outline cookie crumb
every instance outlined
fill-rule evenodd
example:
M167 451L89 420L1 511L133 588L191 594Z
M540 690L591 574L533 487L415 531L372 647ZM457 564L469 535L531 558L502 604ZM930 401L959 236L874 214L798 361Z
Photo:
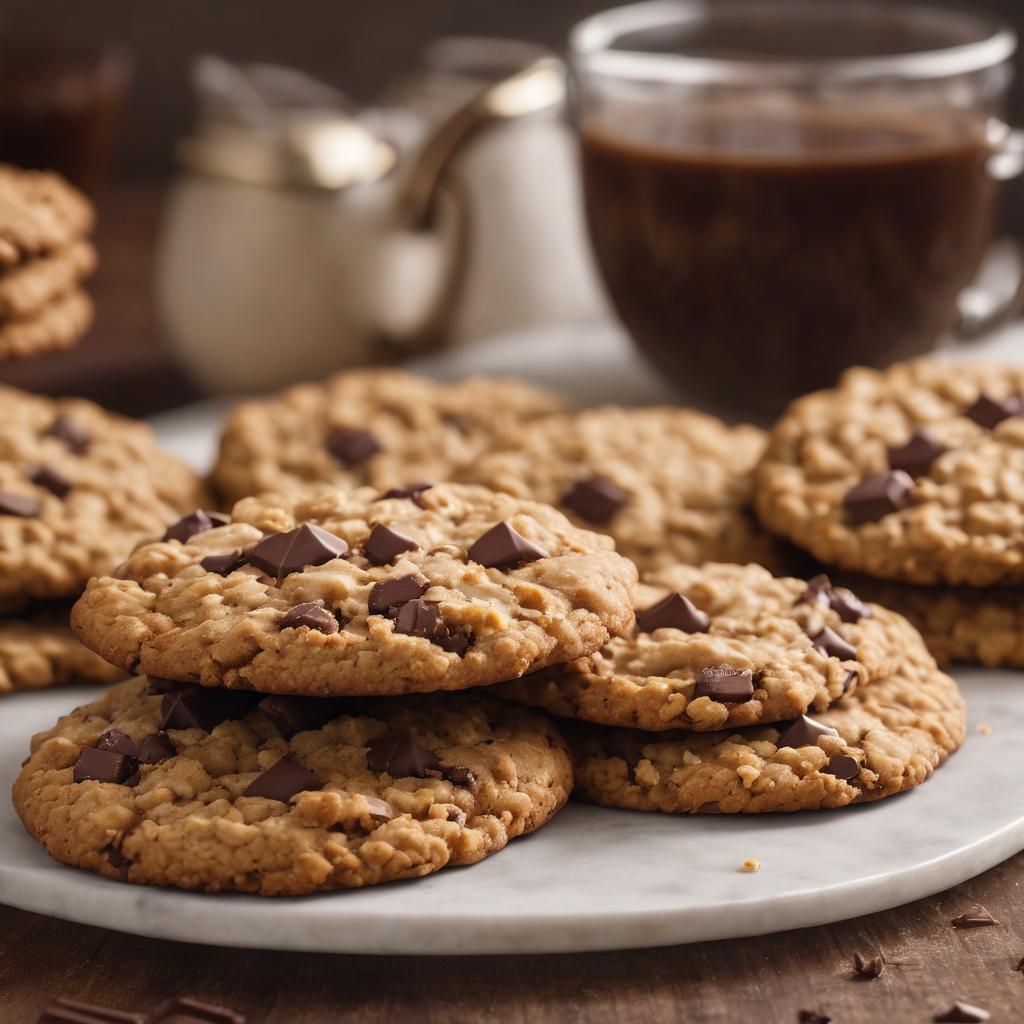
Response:
M743 861L738 870L745 873L751 873L756 872L760 869L761 865L759 861L753 858L748 858Z

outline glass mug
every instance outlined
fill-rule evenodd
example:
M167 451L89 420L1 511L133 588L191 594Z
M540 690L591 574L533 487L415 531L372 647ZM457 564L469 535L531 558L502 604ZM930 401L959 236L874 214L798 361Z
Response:
M991 241L1000 181L1021 172L1021 138L1001 120L1017 40L1011 30L986 18L942 9L866 0L658 0L603 12L580 23L571 34L586 218L596 258L617 313L642 352L663 372L703 402L750 415L773 413L794 396L832 383L851 364L881 365L926 351L962 322L962 309ZM982 320L996 320L1006 309L991 309Z

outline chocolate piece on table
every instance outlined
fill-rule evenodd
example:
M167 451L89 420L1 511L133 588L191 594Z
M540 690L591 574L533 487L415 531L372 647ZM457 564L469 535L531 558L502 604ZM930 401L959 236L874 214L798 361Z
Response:
M905 508L911 504L911 495L914 485L913 478L903 470L892 470L868 477L848 491L844 499L844 505L850 521L855 525L876 521L891 513Z
M598 524L607 524L619 509L629 501L630 494L604 476L595 475L587 479L579 481L561 498L561 503L587 522Z
M44 1009L38 1020L38 1024L144 1024L144 1015L116 1010L109 1008L65 998L56 998Z
M548 553L525 538L506 522L501 522L487 531L473 543L466 554L469 559L486 567L502 569L513 568L529 562L548 557Z
M753 696L753 678L750 670L742 670L723 664L703 669L694 689L694 698L707 697L718 702L731 703L743 703Z
M209 513L202 509L198 509L183 517L168 527L161 540L166 541L176 540L183 544L187 543L192 537L220 526L224 525L228 522L227 518L216 513Z
M369 537L363 547L363 555L374 565L390 564L398 554L419 549L418 545L411 539L394 530L382 524L378 524L373 527Z
M293 796L305 791L317 791L323 788L323 784L315 773L287 757L283 757L251 782L244 792L244 796L262 797L288 803Z
M829 657L836 657L844 661L857 659L857 653L856 648L828 626L824 626L821 631L810 638L813 647Z
M8 492L0 492L0 514L29 518L38 515L41 508L40 503L32 497Z
M1003 400L994 399L982 392L973 404L965 410L964 415L979 425L986 429L992 430L1006 419L1019 415L1024 411L1024 403L1020 395L1011 395Z
M149 1024L247 1024L246 1016L223 1006L213 1004L187 997L178 997L161 1006L151 1018Z
M45 432L43 436L52 436L60 440L74 453L80 455L87 451L91 443L91 437L85 428L66 414L59 414Z
M290 739L298 733L319 728L340 715L352 704L343 698L326 698L271 695L262 700L259 707L267 716L285 739Z
M183 684L172 688L164 695L161 705L161 729L185 729L196 728L209 732L224 721L242 718L250 711L257 698L249 693L220 689L205 688Z
M415 598L396 608L393 616L395 633L428 639L433 643L447 651L461 655L468 647L471 639L463 633L452 632L444 621L436 605Z
M859 952L855 952L854 957L854 972L856 976L868 979L874 979L879 977L883 972L885 963L884 959L881 955L877 955L870 957L865 957Z
M63 499L73 487L73 483L60 473L48 466L41 465L28 472L27 476L30 482L47 490L57 497Z
M288 610L279 622L279 629L304 627L329 635L337 634L340 627L334 614L324 606L322 601L313 601L297 605Z
M210 555L203 558L200 564L204 570L226 577L236 570L247 564L247 559L240 549L220 555Z
M418 598L430 588L430 582L418 573L381 581L371 589L368 599L368 614L378 614L391 615L393 610L408 602Z
M956 1001L949 1010L933 1017L933 1021L937 1024L981 1024L991 1019L991 1013L979 1007L960 1001Z
M818 738L825 735L838 736L837 731L818 722L806 715L802 715L781 731L776 743L777 747L790 747L794 748L817 745Z
M418 502L418 496L427 490L432 488L433 484L425 482L418 482L398 488L392 488L384 492L377 500L396 499L407 498Z
M348 466L357 465L382 450L381 442L369 431L358 428L341 426L332 429L325 440L326 447L338 460Z
M959 929L969 929L981 927L995 926L999 923L988 913L983 910L979 909L974 911L962 914L951 920L952 927Z
M925 428L918 428L912 434L909 440L903 445L890 448L888 452L889 469L904 471L914 478L928 473L933 462L948 449Z
M847 781L857 776L860 771L860 765L854 757L844 754L834 754L822 771L823 773L831 775L841 780Z
M412 777L425 778L429 772L438 770L441 766L435 754L421 744L409 732L400 732L373 739L368 745L366 763L371 771L390 774L393 778Z
M660 628L672 628L691 633L707 632L710 622L709 616L695 607L689 599L678 593L673 592L651 606L636 614L636 626L640 632L651 633Z
M288 575L310 566L319 566L348 552L348 545L343 539L315 525L305 523L290 531L268 535L246 552L248 561L281 581Z
M87 747L82 749L73 770L73 782L80 783L88 780L108 783L121 784L135 772L137 765L133 757L110 750Z

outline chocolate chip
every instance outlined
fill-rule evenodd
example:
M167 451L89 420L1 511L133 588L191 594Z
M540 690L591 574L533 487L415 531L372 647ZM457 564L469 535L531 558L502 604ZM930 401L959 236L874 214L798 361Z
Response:
M607 524L617 511L628 502L630 494L605 477L596 475L578 482L561 498L561 503L587 522L598 524Z
M377 500L396 499L408 498L419 504L418 499L419 495L433 487L433 484L425 482L411 484L400 488L393 488L384 492Z
M79 783L89 780L111 783L122 783L133 774L137 766L133 758L114 751L87 747L82 749L73 771L73 782Z
M636 625L639 632L651 633L660 628L672 628L691 633L707 632L710 621L709 616L695 607L689 599L682 595L673 592L646 609L636 614Z
M548 557L547 552L530 542L506 522L501 522L486 532L474 542L467 552L467 558L489 568L513 568L529 562Z
M813 647L829 657L837 657L842 661L857 660L857 649L829 627L825 625L820 632L810 638Z
M467 767L455 765L443 767L442 774L445 779L454 785L472 789L476 784L476 777L472 771Z
M140 1014L125 1012L65 998L56 998L44 1009L38 1020L38 1024L143 1024L145 1017Z
M164 542L175 540L185 545L194 536L226 524L230 520L216 513L209 513L201 509L197 510L183 517L167 528L162 538Z
M751 671L737 669L731 666L723 664L704 668L694 690L694 698L707 697L715 701L727 703L741 703L750 699L753 694L753 680Z
M830 759L827 765L822 769L822 773L831 775L841 780L848 780L857 776L860 771L860 765L854 757L844 754L835 754Z
M910 439L903 445L890 448L888 452L889 469L904 471L914 478L928 473L933 462L948 449L941 443L925 428L917 428L911 435Z
M304 627L329 635L337 634L340 627L334 614L325 608L322 601L300 603L288 610L279 622L279 629Z
M1019 394L1010 395L1004 400L995 399L982 392L975 401L965 412L965 416L984 428L991 430L1006 419L1019 415L1024 411L1024 402Z
M806 588L797 600L797 604L803 603L816 604L826 607L830 605L832 590L832 585L828 575L820 574L811 578L808 582Z
M318 729L344 712L347 705L345 699L333 698L299 697L274 695L264 698L259 706L285 739L290 739L299 732Z
M288 532L270 534L249 550L247 556L249 562L281 581L289 574L300 571L309 566L319 566L348 552L348 545L343 539L315 525L306 523Z
M38 466L27 473L28 478L32 483L45 489L57 497L63 499L73 487L73 483L57 471L47 466Z
M991 1019L990 1013L982 1008L960 1001L956 1001L949 1010L933 1017L933 1021L937 1024L980 1024Z
M196 686L176 687L165 694L161 704L161 729L185 729L196 728L210 733L221 722L242 718L250 711L256 699L250 694L227 690L209 689Z
M358 428L341 426L333 429L327 436L325 444L332 455L347 466L357 465L382 450L381 444L371 432Z
M408 732L399 732L371 740L368 746L366 762L369 769L374 772L390 774L393 778L412 777L425 778L429 772L440 769L440 761L431 751L422 745Z
M86 429L70 417L64 414L59 414L45 432L43 436L52 436L62 441L74 453L80 455L87 451L91 443L91 437Z
M176 751L166 736L160 735L152 735L140 739L136 745L138 751L135 756L140 763L149 764L159 764L175 756Z
M777 741L777 748L790 747L794 748L816 745L819 737L826 735L837 736L837 731L818 722L806 715L802 716L794 721L781 732Z
M845 496L844 503L847 514L851 522L855 525L876 521L891 513L907 507L911 502L911 494L914 484L909 474L901 470L893 470L868 477L851 489Z
M999 923L989 914L983 910L978 909L972 912L965 913L953 919L951 923L954 928L961 929L969 929L981 927L995 926Z
M874 979L879 977L883 973L884 967L884 959L881 955L877 955L870 957L865 957L859 952L855 952L854 957L854 972L856 976L868 979Z
M830 1024L832 1018L826 1014L819 1011L811 1010L800 1010L798 1013L798 1024Z
M210 555L203 558L200 564L204 570L226 577L247 563L247 559L241 549L219 555Z
M425 638L445 650L461 656L469 646L471 640L466 634L456 631L451 631L443 619L436 605L415 598L399 606L394 613L394 630L396 634Z
M855 595L852 591L844 588L831 590L829 601L831 608L837 612L843 622L850 623L856 623L862 618L870 618L873 614L869 606Z
M374 526L363 548L363 554L372 565L390 564L396 556L405 552L417 550L418 546L414 541L382 524Z
M0 514L17 516L26 518L38 515L41 507L40 503L31 497L5 492L0 492Z
M323 784L315 773L286 757L282 757L270 768L265 771L248 785L243 794L244 796L261 797L288 803L293 796L305 791L317 791L323 788Z
M177 997L160 1007L150 1020L150 1024L247 1024L247 1019L244 1015L223 1006L208 1003L188 997Z
M422 596L430 587L429 581L421 575L414 574L385 580L373 585L368 598L368 614L378 614L391 615L393 609Z
M138 748L128 735L116 729L111 729L101 735L94 745L95 749L108 751L134 758L138 757Z

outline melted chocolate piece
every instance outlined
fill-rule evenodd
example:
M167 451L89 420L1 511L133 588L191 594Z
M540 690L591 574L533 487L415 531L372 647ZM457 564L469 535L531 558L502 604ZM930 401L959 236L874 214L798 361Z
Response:
M825 726L806 715L802 715L788 726L781 732L776 744L780 748L788 746L794 748L817 745L818 738L824 735L838 736L837 731L830 727Z

